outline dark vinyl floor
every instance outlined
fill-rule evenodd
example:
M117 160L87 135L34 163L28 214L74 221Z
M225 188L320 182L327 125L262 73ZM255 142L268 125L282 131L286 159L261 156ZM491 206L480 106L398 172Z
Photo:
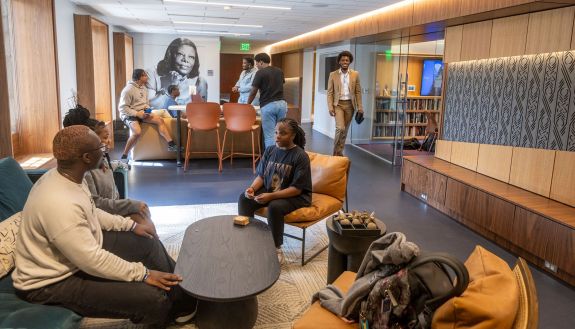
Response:
M354 147L346 146L345 152L352 162L348 192L350 209L372 210L387 224L389 232L398 231L404 232L408 239L416 243L424 250L450 252L464 261L476 245L481 245L505 260L512 266L516 257L434 209L426 205L400 190L400 168L392 166ZM253 178L250 161L243 159L235 160L233 167L225 161L223 173L217 173L217 160L191 160L191 168L185 174L182 168L176 168L175 161L146 162L146 166L133 166L129 176L129 193L131 198L143 200L154 206L236 202L239 194L246 188ZM540 329L575 329L575 290L531 266L537 288L540 310ZM308 141L307 149L317 152L331 154L333 140L319 133L312 132L310 126L306 126Z

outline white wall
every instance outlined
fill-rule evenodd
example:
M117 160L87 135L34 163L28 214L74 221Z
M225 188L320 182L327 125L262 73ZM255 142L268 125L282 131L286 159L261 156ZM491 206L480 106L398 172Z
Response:
M105 23L108 24L109 38L109 53L110 71L111 101L112 114L115 119L115 110L116 106L115 101L114 65L113 56L113 31L119 31L119 29L111 25L106 21L106 17L96 16L84 10L68 0L55 0L55 19L57 42L58 66L59 88L60 105L61 117L63 118L70 107L71 103L72 90L77 91L76 61L75 54L74 15L74 14L87 15L91 15Z
M200 76L206 79L208 86L208 101L217 102L219 103L220 95L219 85L220 81L220 42L219 37L194 36L180 35L141 33L133 33L134 63L134 68L142 68L146 70L154 70L160 60L163 59L167 48L171 41L177 38L184 37L193 41L197 48L200 65ZM212 71L212 76L208 75L208 70Z
M336 55L340 52L346 50L353 52L349 40L348 42L334 46L320 48L316 50L316 65L315 69L316 75L316 80L314 88L316 92L314 104L314 120L313 129L334 139L335 131L335 121L333 117L329 115L327 104L327 100L325 91L321 91L319 86L323 84L322 77L320 73L321 67L323 65L320 60L322 55ZM312 75L312 71L304 71L304 80ZM329 72L325 73L329 75Z
M302 99L302 106L301 117L302 123L308 123L312 121L311 114L313 95L314 86L313 85L313 75L314 65L313 61L314 57L314 49L305 49L303 55L303 64Z
M60 106L61 115L62 119L70 107L68 101L72 94L71 90L77 91L76 67L74 29L74 19L73 15L80 13L76 5L67 0L55 0L55 20L57 40L58 70Z

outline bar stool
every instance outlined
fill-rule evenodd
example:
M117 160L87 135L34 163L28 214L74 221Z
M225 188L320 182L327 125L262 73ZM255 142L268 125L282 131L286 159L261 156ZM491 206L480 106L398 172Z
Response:
M211 102L207 102L203 103L188 103L186 106L186 113L188 121L187 138L185 156L184 171L186 171L188 166L190 153L212 154L216 153L218 156L218 169L220 173L222 170L222 152L220 146L219 123L221 112L219 104ZM216 130L217 142L217 151L192 152L191 150L192 131L212 131Z
M224 160L230 157L230 163L233 163L233 158L234 154L241 155L251 155L248 153L234 152L234 142L233 133L251 132L252 158L252 164L254 175L256 171L256 161L261 158L261 147L259 141L259 137L258 133L260 125L255 124L256 120L256 111L251 104L225 103L223 106L224 119L226 123L226 129L224 135L222 147L222 156L225 148L226 136L229 130L232 135L231 151L229 155L221 159ZM255 154L255 141L257 142L258 148L258 155ZM254 142L254 136L257 137Z

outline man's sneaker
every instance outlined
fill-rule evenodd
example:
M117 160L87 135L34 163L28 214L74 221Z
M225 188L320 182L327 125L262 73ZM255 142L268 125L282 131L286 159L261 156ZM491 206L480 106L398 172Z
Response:
M177 145L173 144L175 145L168 145L168 151L171 152L177 152L178 150Z
M283 250L280 248L278 248L276 249L278 260L280 264L281 265L285 264L285 256Z
M190 313L179 316L174 319L174 322L177 324L181 324L179 325L185 324L191 321L195 316L197 312L198 304L196 301L196 306L194 310Z

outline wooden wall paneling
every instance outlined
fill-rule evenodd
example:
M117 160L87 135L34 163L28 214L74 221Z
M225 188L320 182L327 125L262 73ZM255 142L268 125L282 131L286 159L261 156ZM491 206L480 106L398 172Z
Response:
M475 143L456 142L452 142L451 157L451 163L455 164L468 169L475 171L477 170L477 164L479 148L479 144Z
M101 121L108 122L112 121L112 105L110 73L109 40L108 25L93 18L91 20L92 31L94 76L92 78L94 81L94 90L93 94L95 106L96 118Z
M75 48L76 62L77 92L78 103L89 109L92 117L96 116L95 107L95 100L93 96L94 86L94 65L92 35L91 17L88 15L78 15L74 14L74 21Z
M572 35L575 13L575 7L562 8L534 13L529 14L529 18L527 38L525 54L531 54L552 52L570 50L571 48Z
M420 166L410 161L404 161L402 169L402 176L401 180L402 184L402 189L408 193L418 198L421 190L419 186L419 172Z
M15 64L16 87L18 92L19 112L19 121L16 122L19 146L23 155L38 153L52 153L52 139L60 128L60 113L58 95L57 65L54 23L53 0L38 0L33 2L25 0L13 0L11 3L12 15ZM36 88L34 82L38 82L40 78L42 82L42 88Z
M0 51L0 56L0 159L9 156L13 156L12 141L12 137L9 102L9 94L7 80L7 72L5 51ZM0 49L4 50L4 33L0 33ZM2 26L2 15L0 15L0 26Z
M353 23L353 31L351 31L354 37L359 37L378 33L378 26L377 15L372 15L374 16L369 16L362 19L358 20Z
M447 185L447 177L428 169L421 167L420 172L421 194L419 197L425 200L431 206L442 211L445 209L445 204Z
M220 94L230 94L230 102L236 103L239 97L239 93L232 93L231 89L233 88L238 80L240 75L242 71L242 58L247 54L220 54ZM272 55L273 59L279 61L276 57L282 55Z
M477 1L461 0L461 16L465 16L480 13L486 12L509 7L536 2L535 0L485 0Z
M133 38L125 33L118 32L114 32L113 35L114 60L115 84L115 104L118 105L121 92L126 85L129 80L130 82L133 69ZM119 118L119 113L117 108L116 111L116 118Z
M508 183L510 174L513 149L513 147L509 146L498 145L480 144L479 149L477 167L477 172L482 174Z
M462 37L461 52L460 60L464 61L469 60L481 59L488 58L490 53L490 49L492 26L492 20L468 24L463 25Z
M447 184L445 202L445 212L454 219L466 225L475 226L473 219L472 221L473 215L476 211L477 201L476 203L478 190L451 178L447 178Z
M441 140L437 140L436 143L435 157L439 158L448 162L451 162L452 141Z
M525 52L527 33L528 29L529 15L527 14L493 20L493 25L490 49L490 58L523 55Z
M460 61L461 57L462 36L463 32L463 25L459 25L446 28L445 33L444 59L444 63L448 63Z
M413 15L413 25L418 25L426 23L441 21L446 19L459 17L461 9L461 0L443 0L439 1L435 0L421 0L414 2Z
M480 227L503 239L496 239L497 241L501 240L506 241L513 230L513 221L515 210L515 205L484 192L478 191L477 194L476 211L474 221Z
M550 198L566 204L575 207L575 152L561 151L556 151L556 153L551 186Z
M533 213L521 207L516 207L514 222L512 231L510 235L510 239L514 244L538 257L543 260L547 260L572 276L575 276L575 258L572 257L575 253L575 231L571 228L564 226L546 218Z
M550 196L550 192L556 151L552 150L513 147L513 150L510 177L509 183L532 192L548 197Z
M296 52L285 54L283 55L282 64L282 68L285 78L289 78L300 77L303 75L303 51L300 50Z
M413 26L413 1L404 2L401 6L397 6L390 10L384 11L375 15L374 19L377 23L379 33L391 31Z

